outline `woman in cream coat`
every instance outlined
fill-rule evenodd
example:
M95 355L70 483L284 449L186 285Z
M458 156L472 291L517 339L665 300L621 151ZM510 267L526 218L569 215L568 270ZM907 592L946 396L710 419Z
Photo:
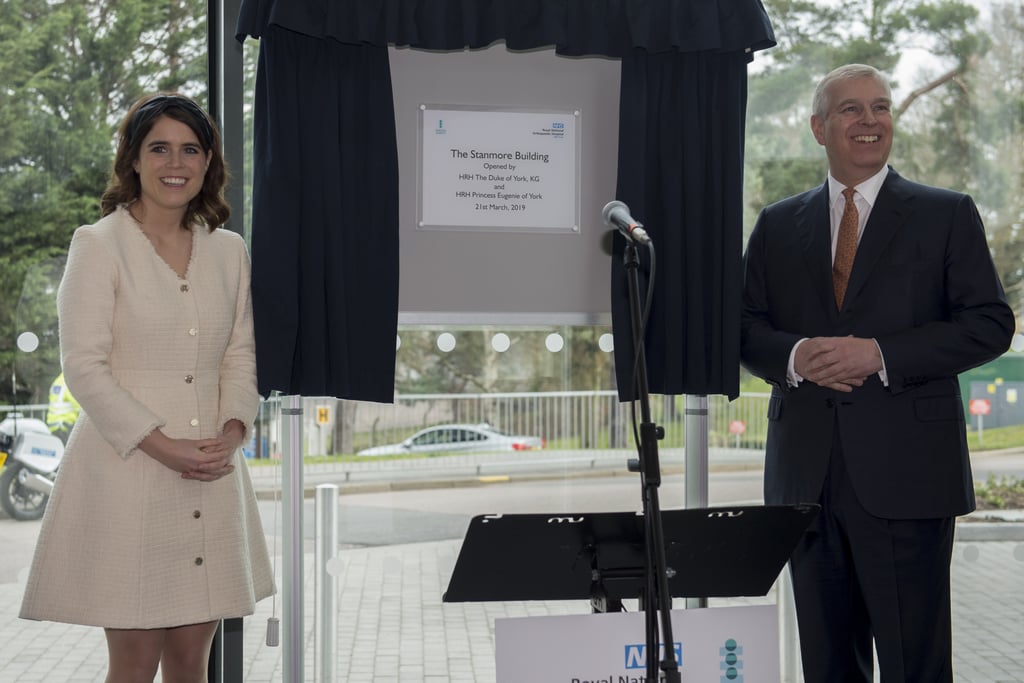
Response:
M240 236L218 228L230 215L221 195L226 176L218 132L209 117L193 101L178 95L155 95L136 102L122 124L112 180L102 200L102 220L75 231L58 297L62 366L69 387L83 411L70 436L58 479L45 515L21 611L21 617L105 627L110 657L109 682L153 680L159 664L163 682L205 682L210 645L219 619L251 615L255 602L273 593L273 578L252 486L239 450L258 410L247 253Z

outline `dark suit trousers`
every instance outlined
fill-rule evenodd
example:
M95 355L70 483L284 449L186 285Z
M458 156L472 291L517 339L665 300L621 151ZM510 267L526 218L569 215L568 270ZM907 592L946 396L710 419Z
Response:
M950 572L954 519L894 520L876 518L863 509L847 477L837 429L828 474L821 497L822 512L795 548L791 563L805 683L834 683L871 681L873 677L872 636L877 650L882 683L925 682L952 682L952 657Z

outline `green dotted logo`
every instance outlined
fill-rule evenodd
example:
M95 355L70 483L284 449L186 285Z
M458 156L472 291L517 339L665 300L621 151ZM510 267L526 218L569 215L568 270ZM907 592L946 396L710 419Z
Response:
M720 649L720 668L722 672L720 679L720 683L743 683L743 676L741 672L743 665L742 659L743 649L735 639L727 639L724 644Z

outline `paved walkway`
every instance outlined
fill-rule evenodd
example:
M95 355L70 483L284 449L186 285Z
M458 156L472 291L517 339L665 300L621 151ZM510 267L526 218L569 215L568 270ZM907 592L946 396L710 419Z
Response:
M339 598L336 681L432 683L488 683L495 680L493 631L495 618L587 613L588 605L577 602L536 602L447 604L441 603L461 542L459 540L342 550L338 563ZM958 525L953 562L954 664L958 683L1024 683L1024 523L962 521ZM0 683L102 682L105 676L106 646L101 629L17 620L16 616L27 569L23 570L15 583L0 583ZM275 602L266 599L244 623L243 679L248 683L282 681L282 650L265 646L266 623ZM306 681L314 681L314 620L313 555L305 556ZM710 606L775 603L775 589L762 599L713 600Z
M337 662L337 681L432 683L452 682L483 683L495 680L493 628L494 618L586 613L587 605L575 602L543 602L442 604L441 599L461 542L445 541L344 551L340 557ZM955 669L959 683L1024 683L1024 541L956 541L953 566ZM0 658L0 682L9 683L103 682L105 672L106 648L100 629L47 623L24 622L15 617L23 585L0 584L0 637L5 655ZM272 611L272 600L265 600L244 624L244 680L248 683L282 681L282 649L265 646L266 622ZM312 556L307 556L305 681L314 681ZM763 599L713 600L710 605L774 603L774 590Z

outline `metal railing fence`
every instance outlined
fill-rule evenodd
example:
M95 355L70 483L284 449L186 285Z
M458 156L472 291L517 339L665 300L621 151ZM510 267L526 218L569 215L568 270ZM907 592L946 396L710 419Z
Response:
M510 393L397 395L392 405L303 396L305 450L307 455L349 455L369 447L399 443L422 429L444 424L486 424L507 434L543 437L549 450L602 450L632 447L632 404L619 402L616 391L567 391L563 392L522 392ZM731 402L724 396L709 396L709 447L763 449L767 427L768 393L746 393ZM665 429L664 448L682 448L685 443L685 397L655 395L651 401L652 420ZM261 413L261 443L255 449L257 458L278 454L277 401L273 398L264 403Z
M499 393L397 395L391 405L317 397L303 397L305 452L311 455L347 455L372 446L399 443L422 429L441 424L487 424L507 434L543 437L549 450L602 450L632 447L632 403L620 403L615 391L568 391ZM764 449L768 393L745 393L730 403L725 396L709 396L709 446ZM656 395L651 398L652 419L665 429L664 448L682 448L685 442L685 397ZM253 457L266 457L279 454L280 430L278 398L272 398L262 403L257 436L247 449ZM0 419L15 411L26 417L45 420L46 404L0 405Z
M20 404L16 405L0 405L0 422L12 413L17 413L26 418L33 418L45 421L48 404Z

